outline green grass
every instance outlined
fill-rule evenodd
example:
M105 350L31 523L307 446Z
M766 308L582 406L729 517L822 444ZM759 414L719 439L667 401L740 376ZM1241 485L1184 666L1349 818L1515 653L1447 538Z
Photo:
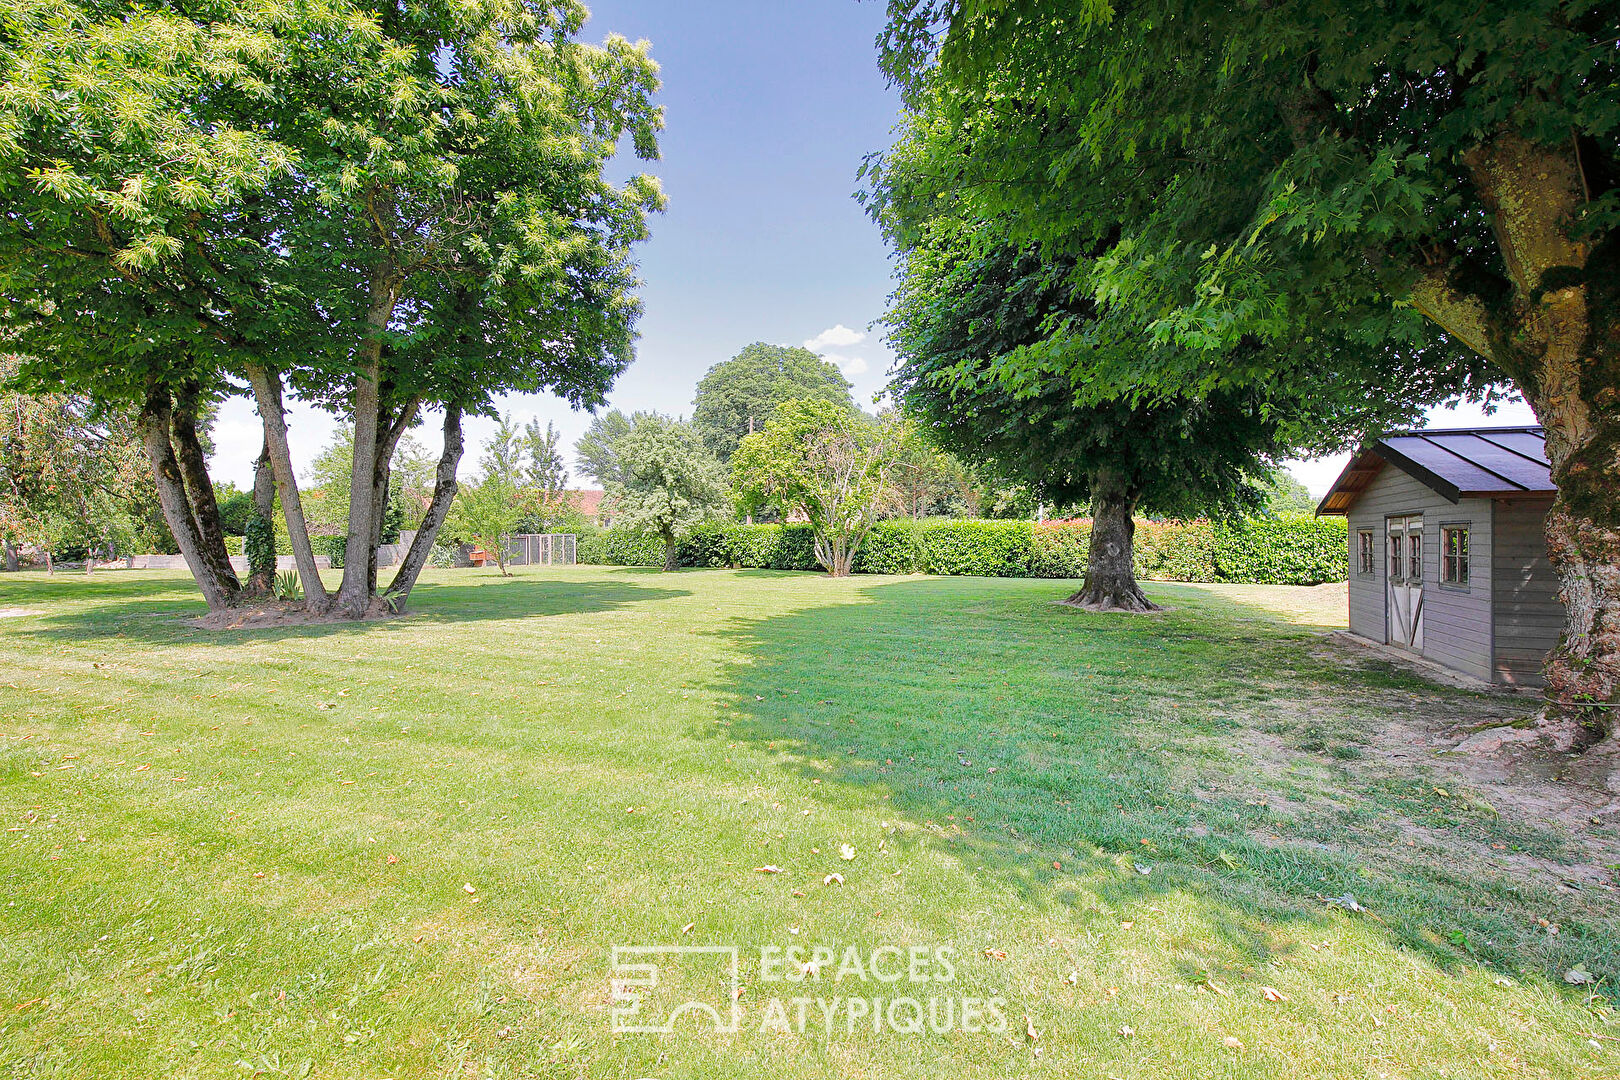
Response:
M1556 869L1581 853L1556 824L1494 809L1467 787L1383 754L1379 734L1393 714L1521 717L1532 705L1432 686L1384 664L1347 662L1316 640L1337 609L1313 590L1150 586L1164 616L1096 616L1053 605L1063 582L581 569L500 578L481 571L429 572L409 618L365 625L205 633L174 617L201 611L188 579L170 573L0 577L0 607L37 611L0 620L0 882L0 1076L628 1077L1611 1077L1620 1073L1620 1029L1603 996L1620 976L1620 941L1612 890L1558 888ZM1005 1000L1009 1033L909 1034L817 1026L804 1035L759 1030L771 997L892 996L886 984L763 982L761 946L953 946L955 980L921 992ZM742 948L742 1033L611 1034L608 954L614 944L736 944ZM720 968L702 959L672 970L647 1004L723 994ZM1577 963L1603 981L1596 994L1561 979ZM1350 892L1367 914L1323 903Z

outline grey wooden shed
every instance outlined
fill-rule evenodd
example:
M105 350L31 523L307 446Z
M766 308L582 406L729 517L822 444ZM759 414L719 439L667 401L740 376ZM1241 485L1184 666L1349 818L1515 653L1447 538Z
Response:
M1349 539L1349 631L1356 636L1417 655L1485 682L1539 686L1544 657L1556 644L1565 617L1545 543L1544 522L1556 490L1550 477L1543 428L1421 430L1389 435L1363 445L1319 505L1318 514L1347 516Z

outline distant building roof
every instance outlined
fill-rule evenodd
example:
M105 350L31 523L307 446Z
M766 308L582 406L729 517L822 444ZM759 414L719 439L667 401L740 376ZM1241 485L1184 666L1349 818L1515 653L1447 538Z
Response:
M1545 446L1545 432L1540 426L1507 428L1420 430L1392 434L1368 443L1357 452L1317 508L1318 515L1344 514L1386 465L1395 466L1454 502L1471 497L1501 498L1555 493Z
M564 493L566 497L578 511L587 517L597 517L600 511L600 506L605 494L601 489L593 490L570 490Z

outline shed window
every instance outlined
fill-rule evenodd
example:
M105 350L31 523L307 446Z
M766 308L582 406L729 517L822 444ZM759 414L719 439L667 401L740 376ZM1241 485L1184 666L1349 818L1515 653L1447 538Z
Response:
M1358 572L1365 575L1371 575L1376 571L1375 556L1374 534L1372 530L1359 530L1357 534Z
M1447 526L1442 529L1442 581L1446 584L1465 586L1469 583L1469 528L1465 526Z

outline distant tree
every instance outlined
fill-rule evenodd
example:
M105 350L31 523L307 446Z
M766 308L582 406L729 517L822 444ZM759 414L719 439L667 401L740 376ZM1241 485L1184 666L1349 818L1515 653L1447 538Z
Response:
M621 410L614 409L596 415L588 429L575 444L576 462L581 472L604 487L623 479L616 447L619 439L626 435L639 419L650 414L638 412L628 418Z
M556 531L557 523L565 517L569 508L566 494L569 475L560 450L560 435L550 421L543 430L537 420L530 420L524 429L524 444L527 456L525 469L523 498L529 513L529 522L524 531L543 533Z
M214 481L214 486L216 502L218 503L222 527L227 535L239 536L244 535L249 518L256 512L253 492L239 490L234 483L227 481Z
M853 559L890 494L888 480L894 441L893 430L844 405L823 400L787 401L779 406L761 429L743 438L732 461L733 481L740 506L749 511L772 506L786 517L801 513L813 528L816 559L833 577L851 573Z
M508 576L506 565L507 543L522 521L523 510L518 501L516 489L504 478L496 473L473 483L461 484L443 530L452 538L476 545L495 560L502 576Z
M728 500L724 472L692 425L653 414L642 414L616 444L621 478L608 487L617 526L654 533L663 542L665 554L664 571L678 569L678 542L701 522L724 514Z
M1302 482L1288 470L1279 468L1270 478L1265 486L1266 496L1265 510L1275 514L1315 514L1317 501Z
M821 400L855 410L848 382L834 365L805 348L754 342L731 359L714 365L697 385L692 423L721 464L728 464L743 436L764 426L780 404L792 400Z
M936 446L915 422L891 412L879 418L881 423L892 425L888 496L883 513L915 520L928 516L978 516L983 493L983 484L970 468L952 454Z
M59 393L26 393L5 386L5 380L17 370L14 358L0 358L0 541L4 542L6 568L16 570L16 548L24 543L42 549L50 568L61 554L86 554L86 572L90 572L96 554L110 554L137 541L143 502L149 505L152 481L134 420L124 412L105 409L84 396Z

